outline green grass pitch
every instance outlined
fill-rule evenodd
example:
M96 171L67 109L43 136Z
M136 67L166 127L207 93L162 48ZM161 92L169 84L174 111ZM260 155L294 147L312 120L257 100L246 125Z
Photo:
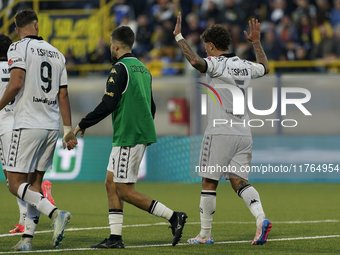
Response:
M51 245L52 232L41 232L51 230L51 220L42 214L33 243L33 249L41 254L181 254L320 254L340 254L340 184L253 184L259 192L267 217L272 221L273 226L266 244L262 246L254 246L250 244L255 234L255 221L243 201L238 197L227 183L220 183L217 192L217 206L213 225L212 234L216 243L212 245L186 245L186 240L197 235L200 229L199 220L199 204L201 184L149 183L136 183L136 190L162 202L169 207L178 211L184 211L189 215L180 244L175 247L171 246L172 235L166 221L126 204L124 206L124 219L123 238L126 248L122 250L91 250L87 249L90 245L98 243L109 236L107 202L104 183L73 183L53 182L52 193L57 206L61 209L69 210L74 215L65 232L66 237L56 251ZM0 254L9 254L10 248L18 242L20 235L7 235L18 221L18 210L15 197L6 189L6 184L2 182L0 186L1 199L0 206Z

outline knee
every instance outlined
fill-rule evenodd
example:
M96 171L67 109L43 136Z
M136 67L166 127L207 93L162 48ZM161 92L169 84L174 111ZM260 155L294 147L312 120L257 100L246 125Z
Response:
M113 181L114 180L108 179L106 177L105 182L105 186L107 193L112 193L110 192L114 191L115 187L115 185Z
M130 203L133 191L121 187L117 187L117 194L120 200Z

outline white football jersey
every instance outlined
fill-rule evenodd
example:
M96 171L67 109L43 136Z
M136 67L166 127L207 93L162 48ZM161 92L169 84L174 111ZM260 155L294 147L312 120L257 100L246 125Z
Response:
M65 58L58 50L40 37L34 36L29 36L11 45L7 53L9 61L8 63L10 71L14 68L19 68L26 71L24 84L18 95L19 99L15 108L15 117L13 129L27 128L59 130L60 126L60 120L59 107L57 97L60 86L67 86L67 74L65 66Z
M247 98L247 89L250 83L251 79L262 77L265 73L265 67L261 64L253 63L249 61L241 59L234 54L224 54L218 57L212 57L204 58L207 64L206 76L207 78L207 83L216 90L221 99L222 105L220 104L219 100L216 100L217 104L212 100L207 99L208 111L208 123L205 134L217 134L236 135L251 136L251 131L248 122L249 119L246 106ZM233 115L233 97L231 91L226 88L216 88L217 86L222 84L235 86L242 91L244 98L244 115ZM219 119L219 124L215 121L215 128L214 125L214 120Z
M0 136L4 134L4 133L11 132L12 130L14 119L14 107L16 103L16 98L13 100L0 111ZM7 61L0 61L0 97L1 99L7 87L10 78L10 74Z

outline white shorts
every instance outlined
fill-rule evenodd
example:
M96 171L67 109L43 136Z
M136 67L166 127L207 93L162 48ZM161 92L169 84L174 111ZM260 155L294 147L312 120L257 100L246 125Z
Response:
M215 180L220 180L224 176L226 180L230 180L230 174L234 174L244 179L248 180L249 168L252 156L252 138L248 136L217 135L204 135L202 143L199 163L199 167L195 169L199 171L199 176Z
M28 173L32 173L36 170L40 171L44 171L48 170L52 168L53 158L54 153L56 144L58 138L59 132L58 130L30 129L19 129L12 131L12 136L10 148L10 152L7 163L6 170L10 172Z
M137 181L139 167L144 154L146 148L146 144L138 144L134 146L123 146L125 147L115 146L113 147L111 152L107 169L108 171L113 172L114 182L119 183L136 183Z
M12 132L7 132L0 136L0 156L2 167L2 168L6 170L6 163L8 158L10 145L11 140Z

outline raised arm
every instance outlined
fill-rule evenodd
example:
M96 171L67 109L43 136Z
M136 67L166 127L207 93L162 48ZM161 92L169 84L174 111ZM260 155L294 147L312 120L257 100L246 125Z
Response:
M249 22L250 34L248 35L247 31L243 31L248 41L250 41L253 45L256 57L257 62L262 64L265 68L265 73L268 73L270 68L269 69L269 64L265 53L263 49L260 41L261 35L260 28L260 24L257 19L255 21L254 17L251 21L250 19Z
M206 69L206 62L194 51L191 48L181 34L181 13L179 12L177 16L177 22L173 33L177 42L186 58L194 68L203 73Z

